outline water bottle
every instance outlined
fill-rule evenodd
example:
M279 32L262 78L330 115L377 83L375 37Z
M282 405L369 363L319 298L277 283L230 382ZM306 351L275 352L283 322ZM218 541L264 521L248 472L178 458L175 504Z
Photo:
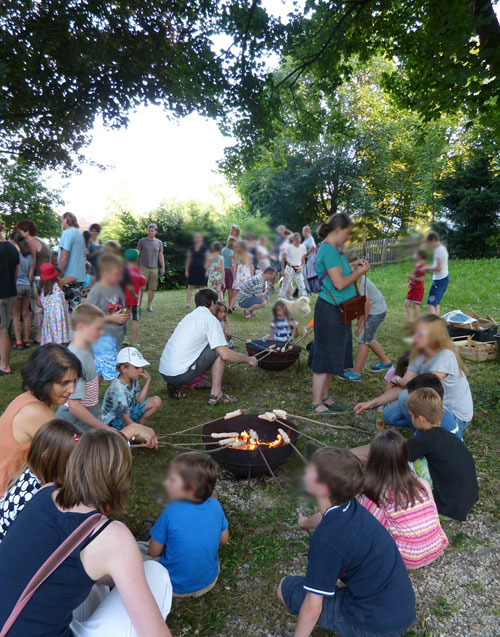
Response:
M377 408L376 419L376 428L377 432L383 431L385 423L384 422L381 408Z

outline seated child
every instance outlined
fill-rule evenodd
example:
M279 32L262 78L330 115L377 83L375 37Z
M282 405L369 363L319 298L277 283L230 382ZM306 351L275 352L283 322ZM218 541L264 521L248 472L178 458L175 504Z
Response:
M372 637L386 635L394 636L402 634L416 619L414 592L404 563L393 539L377 520L355 499L362 489L364 477L361 463L348 449L324 448L315 452L305 472L305 486L308 493L315 497L322 517L310 540L306 576L288 576L282 579L278 588L278 597L293 615L299 616L295 635L308 636L316 625L343 637L368 634ZM339 578L344 586L338 586Z
M411 437L407 442L409 458L411 462L423 457L427 459L430 475L432 479L434 499L439 513L463 522L478 498L478 485L474 460L468 448L456 436L441 426L443 414L443 401L434 389L422 388L414 391L408 396L407 405L413 425L418 431L418 435Z
M298 335L298 323L291 315L286 305L283 301L277 300L272 309L273 316L273 320L270 326L270 333L268 339L277 342L288 342L297 337Z
M107 389L103 398L101 417L104 423L119 431L132 424L137 423L145 425L161 407L163 401L158 396L148 397L148 392L151 382L151 377L144 367L150 365L136 348L126 347L119 352L116 361L118 376ZM141 376L146 380L141 390L138 380Z
M430 486L425 480L418 478L411 472L408 462L407 442L399 432L389 430L378 434L371 443L366 466L363 493L358 500L392 534L407 569L415 569L429 564L436 560L448 545L448 540L441 527L439 517Z
M146 278L138 266L139 256L139 252L134 249L127 249L124 253L124 257L127 264L126 269L132 285L133 290L129 289L129 286L125 286L125 303L132 321L132 345L138 348L138 338L140 314L138 310L139 302L141 291L146 285Z
M216 318L220 321L222 327L226 338L228 347L234 349L235 345L231 338L231 335L229 331L229 326L227 317L228 309L226 305L223 301L217 301L216 306L216 310L215 314Z
M397 361L395 366L391 367L385 375L384 377L385 383L386 381L385 392L391 389L396 385L392 381L396 378L401 378L405 375L409 365L410 354L410 350L407 350L401 354Z
M169 571L175 597L200 597L215 586L219 574L218 553L219 545L227 543L229 538L228 523L218 499L211 497L216 483L216 469L212 460L205 454L194 452L187 452L179 455L170 463L165 484L166 492L170 501L151 530L151 538L149 544L149 554L153 557L159 557L162 565Z
M107 381L116 379L116 358L120 347L124 339L128 314L125 308L125 300L123 291L120 283L123 277L124 267L122 259L116 255L107 253L99 258L98 263L100 278L93 286L86 299L86 303L93 304L103 311L105 315L103 333L93 347L97 372L102 379Z
M422 302L425 289L425 284L426 266L425 261L427 257L427 252L423 249L417 249L413 256L415 263L412 273L407 275L409 289L406 298L404 305L406 310L409 321L418 319L419 313L419 306Z

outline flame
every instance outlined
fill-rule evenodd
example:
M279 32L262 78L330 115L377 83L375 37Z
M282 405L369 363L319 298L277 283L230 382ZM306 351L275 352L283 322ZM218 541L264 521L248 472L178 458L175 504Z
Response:
M249 432L246 429L239 434L235 442L243 442L244 444L235 448L239 450L256 450L260 446L265 446L271 448L279 447L285 444L281 435L282 434L278 434L275 440L268 442L264 441L259 438L258 442L252 439Z

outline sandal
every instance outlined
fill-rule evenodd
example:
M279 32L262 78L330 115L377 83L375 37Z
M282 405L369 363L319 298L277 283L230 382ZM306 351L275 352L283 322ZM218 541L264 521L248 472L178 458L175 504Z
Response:
M24 350L25 348L23 344L24 343L16 343L12 345L12 349L19 350Z
M337 414L339 413L338 409L337 411L333 411L322 402L323 403L315 404L311 404L308 410L312 412L316 415L328 415ZM317 408L322 406L326 407L326 409L321 411L317 411ZM338 408L340 406L336 405L334 405Z
M243 315L245 319L254 319L255 317L252 312L250 312L246 310L247 311L244 311Z
M237 398L224 392L218 396L211 393L208 400L208 404L215 406L220 402L229 403L233 403L237 402Z
M23 341L23 345L25 349L27 349L31 347L31 341Z
M167 383L167 388L170 399L171 398L179 400L183 397L183 395L180 387L172 385Z
M322 404L326 406L328 409L336 411L341 411L343 410L342 406L338 404L332 399L328 397L322 401ZM327 402L330 401L332 402Z

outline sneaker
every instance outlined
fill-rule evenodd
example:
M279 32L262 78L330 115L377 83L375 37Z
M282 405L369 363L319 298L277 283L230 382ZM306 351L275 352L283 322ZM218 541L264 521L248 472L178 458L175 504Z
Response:
M147 312L152 313L153 313L153 309L151 307L147 307L146 310Z
M350 370L350 371L344 373L344 378L351 381L360 381L362 377L361 374L357 374Z
M393 364L390 360L388 364L384 364L379 361L376 365L371 366L370 371L374 372L378 372L387 371L392 368Z

